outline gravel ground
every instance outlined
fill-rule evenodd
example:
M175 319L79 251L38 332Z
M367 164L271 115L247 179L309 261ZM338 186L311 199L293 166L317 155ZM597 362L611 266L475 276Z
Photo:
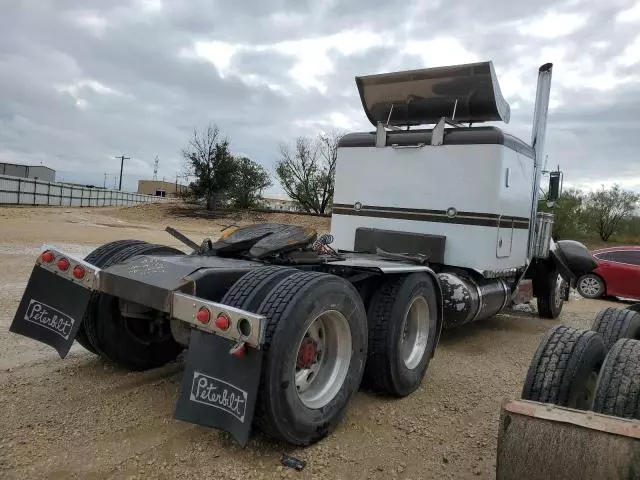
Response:
M320 231L328 231L328 220L281 214L216 218L192 218L174 207L147 206L131 208L0 208L0 433L0 478L243 478L366 479L495 478L496 431L501 400L519 396L528 363L543 333L558 322L538 319L532 311L510 312L443 336L421 389L407 399L395 400L360 391L350 407L345 420L333 435L307 449L298 449L266 439L257 432L244 450L223 432L173 420L173 414L184 359L151 372L123 373L75 344L66 360L59 359L51 348L7 331L42 243L50 243L83 255L104 242L126 238L136 238L181 247L179 243L163 231L167 224L177 227L198 241L206 236L214 238L225 226L255 220L311 224ZM574 296L564 309L560 322L587 328L596 312L614 302L584 300ZM307 461L303 472L283 468L279 462L283 452Z

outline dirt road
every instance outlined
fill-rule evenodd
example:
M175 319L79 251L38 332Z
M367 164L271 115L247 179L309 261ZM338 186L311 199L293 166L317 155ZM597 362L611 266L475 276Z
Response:
M332 436L309 448L297 449L265 439L257 432L244 450L225 433L173 420L173 409L178 392L183 360L145 374L120 372L76 344L66 360L60 360L52 349L7 331L41 244L47 242L83 255L99 245L115 239L135 238L181 247L179 243L163 231L166 225L176 226L198 241L217 234L228 223L241 223L251 219L190 219L165 208L147 206L126 209L0 208L0 442L0 478L228 478L232 479L305 478L365 479L495 478L496 434L500 403L505 396L518 396L528 364L542 334L558 322L539 320L535 315L523 312L495 317L458 332L444 334L421 389L407 399L393 400L360 391L344 422ZM566 305L560 322L587 327L597 311L610 303L575 299ZM279 462L283 451L308 462L303 472L284 469ZM328 230L328 219L312 219L315 228ZM304 221L297 217L287 217L272 221Z

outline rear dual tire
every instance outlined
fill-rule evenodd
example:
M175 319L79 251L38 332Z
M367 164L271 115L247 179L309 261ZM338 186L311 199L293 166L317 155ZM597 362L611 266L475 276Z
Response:
M131 246L145 243L146 242L135 240L119 240L102 245L87 255L83 260L99 268L105 268L112 257L120 251ZM86 333L85 323L83 322L80 326L76 335L76 341L87 350L97 355L101 353L93 346ZM98 298L98 294L94 293L90 301L88 311L93 309Z
M373 294L367 313L358 292L351 283L337 276L278 267L259 267L240 278L224 296L222 303L264 315L267 319L264 347L265 354L254 419L255 425L268 435L296 445L310 445L330 434L343 419L349 402L358 390L364 376L368 385L375 391L401 397L408 395L419 387L435 349L439 332L436 292L433 280L424 273L396 276L385 279Z
M426 273L415 273L388 278L373 295L368 310L369 336L369 347L364 379L366 385L376 392L398 397L407 396L419 388L423 379L437 344L439 332L436 291L433 279Z
M263 346L264 358L253 424L267 435L295 445L310 445L330 434L343 419L348 404L360 387L367 351L367 323L365 309L358 293L350 283L337 276L316 272L307 272L281 267L259 267L240 278L227 293L222 303L264 315L267 321Z
M350 283L337 276L314 272L297 272L279 283L266 297L257 311L267 317L265 347L266 353L259 390L255 418L256 425L267 434L297 445L309 445L323 438L333 431L344 417L348 404L359 389L364 369L367 351L367 326L365 309L358 293Z
M83 346L121 368L132 371L141 371L159 367L176 359L184 348L172 338L168 318L159 318L153 321L153 329L160 334L147 337L146 327L152 328L152 321L141 319L131 320L131 325L121 314L118 298L104 293L95 293L91 299L76 339ZM84 259L99 268L105 268L138 255L148 255L185 254L175 248L133 240L123 240L106 244L95 250Z

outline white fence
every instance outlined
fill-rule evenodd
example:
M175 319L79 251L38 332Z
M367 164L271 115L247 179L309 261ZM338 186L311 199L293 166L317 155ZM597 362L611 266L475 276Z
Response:
M96 206L129 206L144 203L162 201L159 197L99 188L92 188L59 183L41 181L33 179L0 175L0 205L30 205L91 207Z

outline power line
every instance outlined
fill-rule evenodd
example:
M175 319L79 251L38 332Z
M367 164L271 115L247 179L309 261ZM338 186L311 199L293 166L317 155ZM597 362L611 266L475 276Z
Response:
M119 156L121 157L116 156L115 158L121 160L120 177L119 186L119 190L121 190L122 184L123 164L125 159L129 161L130 157L126 157L123 155Z

